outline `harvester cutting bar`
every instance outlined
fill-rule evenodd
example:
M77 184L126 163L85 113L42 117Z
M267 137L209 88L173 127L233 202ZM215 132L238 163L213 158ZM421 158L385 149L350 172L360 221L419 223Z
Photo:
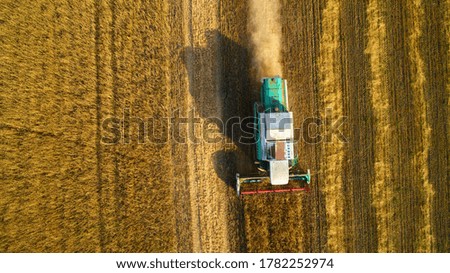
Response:
M236 176L236 185L238 197L240 195L262 194L267 193L297 192L300 191L309 191L310 174L309 169L306 174L293 174L289 175L289 180L291 183L284 185L272 185L270 181L270 177L266 176L260 176L242 177L242 179L238 173ZM295 186L291 185L294 184Z
M305 191L309 191L310 189L309 187L305 187L303 188L298 188L282 189L264 190L242 191L240 194L243 195L262 194L267 193L275 193L290 192Z

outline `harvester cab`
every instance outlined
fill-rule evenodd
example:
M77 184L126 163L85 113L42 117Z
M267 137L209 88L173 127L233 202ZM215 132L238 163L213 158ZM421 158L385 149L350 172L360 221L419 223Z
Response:
M257 175L245 177L236 174L236 186L238 195L255 194L275 192L291 192L309 190L310 176L309 170L305 173L297 170L298 160L294 148L294 136L293 113L289 111L287 81L278 76L271 78L263 78L261 89L261 102L254 103L254 130L256 149L256 162L259 172Z

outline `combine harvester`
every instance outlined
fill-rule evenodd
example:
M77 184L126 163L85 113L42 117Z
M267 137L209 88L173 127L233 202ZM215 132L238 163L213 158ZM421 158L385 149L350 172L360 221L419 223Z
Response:
M238 196L252 194L258 194L276 192L292 192L309 190L310 176L309 169L306 173L297 171L298 159L294 149L294 140L293 113L289 111L287 81L279 77L263 78L261 89L261 103L254 103L256 155L256 163L260 174L249 177L240 177L239 172L236 176L236 186Z

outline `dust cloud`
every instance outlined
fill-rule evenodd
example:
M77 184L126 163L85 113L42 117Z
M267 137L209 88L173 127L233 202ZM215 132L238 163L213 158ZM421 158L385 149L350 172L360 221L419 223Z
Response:
M258 81L263 77L282 76L281 55L281 42L282 34L280 20L280 5L279 1L267 0L250 0L249 7L248 30L250 37L250 44L252 56L252 74Z

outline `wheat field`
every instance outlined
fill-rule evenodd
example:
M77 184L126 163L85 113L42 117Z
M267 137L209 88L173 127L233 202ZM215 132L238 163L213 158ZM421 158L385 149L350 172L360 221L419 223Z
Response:
M0 252L449 252L450 215L449 170L450 2L417 0L352 0L280 1L280 36L282 76L289 81L289 104L295 116L295 128L301 128L304 120L313 118L324 121L316 126L325 134L314 142L298 141L300 167L312 169L312 184L310 193L247 196L239 199L234 188L235 172L245 173L253 170L253 147L242 142L231 126L222 129L220 122L251 116L253 103L259 97L249 32L249 5L246 1L166 0L150 1L96 0L24 1L0 0L0 163ZM111 133L121 127L120 139L111 143ZM341 130L344 138L325 132L329 128ZM219 141L205 141L205 131ZM342 126L335 128L335 121L342 121ZM301 140L305 132L297 132Z

